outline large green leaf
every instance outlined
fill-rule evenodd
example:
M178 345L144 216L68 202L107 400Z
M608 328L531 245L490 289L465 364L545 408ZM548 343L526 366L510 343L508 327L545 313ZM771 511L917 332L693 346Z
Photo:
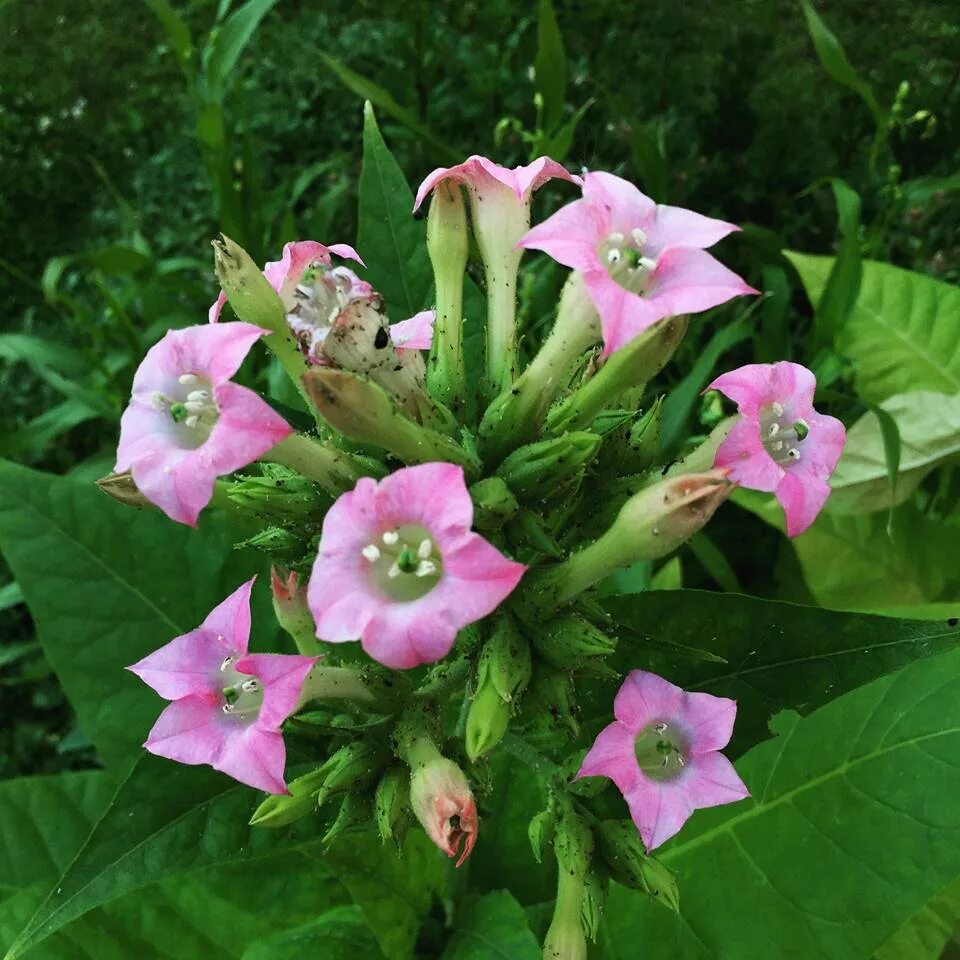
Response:
M739 701L734 750L739 753L766 737L769 718L787 707L807 714L843 693L918 659L960 647L960 627L925 621L913 621L843 613L737 595L685 590L640 594L606 599L603 604L620 625L620 643L611 665L623 672L636 668L652 670L689 689L703 690ZM609 723L610 705L617 684L604 687L586 713Z
M383 956L370 929L366 924L358 907L337 907L323 914L306 924L276 933L255 942L242 954L242 960L300 960L307 956L315 956L324 960L382 960Z
M956 930L960 930L960 880L952 883L909 919L875 954L875 960L939 960L947 942Z
M358 251L368 265L365 277L384 297L391 322L406 319L426 306L432 282L432 273L425 245L426 225L412 217L414 198L401 169L382 138L371 104L367 102L364 107L363 160L359 185Z
M163 703L124 667L200 623L210 609L262 565L262 561L234 551L228 529L213 516L196 531L171 522L157 512L135 510L112 501L93 486L0 462L0 550L11 566L33 616L47 656L76 711L82 728L109 763L135 755ZM254 648L275 636L275 625L254 630Z
M908 502L888 513L844 515L823 511L807 532L792 541L808 588L821 605L841 610L883 611L893 609L903 611L911 606L960 599L960 574L955 565L957 528L924 514ZM781 530L784 526L781 508L772 496L738 489L732 496L732 500Z
M868 412L848 430L842 457L830 481L832 492L827 509L839 513L861 513L882 510L906 500L925 476L938 466L960 455L960 395L951 396L927 391L917 391L892 397L879 405L895 420L900 436L900 467L892 493L888 481L884 442L880 424L875 413Z
M736 765L754 798L695 814L682 833L657 853L677 874L681 892L681 913L677 917L642 895L616 886L609 899L605 932L610 960L632 960L641 944L646 960L689 960L762 957L766 960L864 960L946 884L960 875L960 697L960 650L914 664L843 696L804 719L783 714L775 725L777 738L755 747Z
M455 932L443 955L443 960L541 960L542 954L536 939L528 926L524 911L511 894L502 890L490 893L468 905L455 920L454 927Z
M858 392L868 401L878 403L894 395L919 390L929 390L952 394L960 392L960 289L920 274L875 261L864 260L860 292L853 310L840 334L839 347L853 362ZM811 302L818 307L834 262L832 257L817 256L787 251L787 255L799 273Z

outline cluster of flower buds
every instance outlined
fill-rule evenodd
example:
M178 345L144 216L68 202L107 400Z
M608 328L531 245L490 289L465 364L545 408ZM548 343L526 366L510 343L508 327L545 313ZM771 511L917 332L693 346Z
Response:
M261 271L228 237L214 242L216 269L223 291L203 325L171 331L143 358L122 423L116 471L102 486L127 503L151 503L177 522L194 525L208 503L242 517L248 545L271 554L273 609L293 652L249 654L251 580L239 587L196 628L129 668L170 702L149 734L146 749L184 763L207 764L267 794L250 822L277 827L307 816L324 818L326 840L371 824L400 846L413 819L459 867L473 851L488 790L482 768L504 742L574 776L548 775L549 808L530 825L536 858L551 843L559 868L557 908L543 947L548 958L585 957L610 878L677 906L674 879L648 853L673 836L697 808L735 802L749 793L722 750L731 738L737 705L728 699L684 691L633 662L612 704L613 720L585 750L577 715L578 679L622 680L607 660L616 648L616 625L589 591L624 566L666 556L703 527L737 484L777 494L790 537L808 528L823 505L844 440L842 424L813 410L814 377L798 364L749 365L717 377L710 386L737 404L739 413L669 470L660 463L661 398L642 395L686 335L688 316L756 292L706 251L737 227L649 199L629 182L606 172L572 174L547 157L513 170L473 157L428 175L417 193L416 208L430 200L425 241L435 280L434 306L409 319L386 317L383 298L353 270L364 265L348 244L291 243ZM528 363L523 361L516 313L520 258L539 250L569 269L550 331ZM265 344L292 381L314 429L298 433L256 392L231 380L255 344ZM471 232L485 278L485 359L482 371L467 369L464 336L464 286ZM531 229L531 196L550 179L580 196ZM631 821L592 810L592 799L612 782L623 796ZM286 783L284 736L298 737L313 760Z

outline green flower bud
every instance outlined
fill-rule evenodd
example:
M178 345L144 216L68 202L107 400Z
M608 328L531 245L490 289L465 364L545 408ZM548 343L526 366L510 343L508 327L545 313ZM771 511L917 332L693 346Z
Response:
M471 701L467 717L465 736L466 752L471 761L475 761L492 750L501 740L507 731L512 710L512 706L501 698L491 683L486 683L479 688Z
M519 504L510 489L502 478L495 476L483 479L472 485L469 490L474 506L474 526L481 531L497 530L519 510Z
M635 825L631 820L603 820L596 826L598 850L614 880L623 885L646 893L674 911L679 912L679 894L675 878L671 871L655 858L647 854Z
M631 427L628 436L629 452L623 464L628 472L643 472L659 459L664 396L659 396L647 411Z
M597 935L605 906L609 887L609 877L602 871L591 865L584 880L584 886L581 905L581 921L585 936L591 941L596 942Z
M289 337L285 316L286 312L279 296L264 275L245 250L222 233L213 243L216 276L230 304L239 319Z
M555 817L552 810L548 809L537 813L529 822L527 832L534 856L538 864L542 862L542 854L546 845L553 842L555 826Z
M557 485L577 475L594 458L601 443L601 437L593 433L573 432L559 437L533 443L514 451L497 468L496 475L501 477L518 497L529 499L544 499L556 491Z
M315 798L326 776L325 765L291 781L288 785L289 795L270 795L255 810L249 821L251 826L280 827L293 822L316 810L317 806Z
M593 846L593 839L590 831L569 808L556 822L554 848L558 869L557 897L553 917L544 942L543 955L546 960L587 960L587 947L583 921L585 889ZM592 916L593 904L587 908Z
M531 714L551 733L555 731L558 724L566 728L575 737L579 737L579 727L575 717L576 710L573 680L568 672L541 665L536 672L528 695L531 703Z
M292 637L300 653L307 656L315 656L323 652L323 647L317 639L313 617L307 605L305 588L299 584L299 574L294 571L284 571L274 566L271 569L271 586L273 605L276 618L282 629Z
M371 803L369 797L359 793L348 793L342 801L336 818L321 839L323 846L328 847L342 834L349 831L367 827L372 817Z
M237 549L247 547L260 550L274 557L281 558L298 558L303 555L305 548L305 542L298 536L287 528L276 526L270 526L260 531L249 538L235 545Z
M244 476L226 487L226 497L241 509L256 516L268 516L281 518L298 519L314 514L323 514L332 503L331 497L320 494L315 485L295 471L275 463L260 462L261 476Z
M347 744L335 752L320 769L327 772L322 784L316 795L317 805L321 807L329 797L364 786L373 780L386 763L387 757L385 751L379 746L367 740L359 740Z
M409 804L410 783L407 771L400 767L391 767L383 774L376 788L374 802L374 815L380 837L383 842L393 839L399 848L403 841L412 819L412 811Z
M439 461L453 462L471 470L477 468L465 450L448 437L414 422L404 415L382 387L372 381L346 371L329 368L313 368L302 379L311 401L331 425L350 439L363 443L371 443L381 447L408 463Z
M574 668L582 664L584 658L606 656L614 652L617 640L609 637L581 616L569 615L551 620L541 631L533 631L533 643L539 654L549 663L559 668Z

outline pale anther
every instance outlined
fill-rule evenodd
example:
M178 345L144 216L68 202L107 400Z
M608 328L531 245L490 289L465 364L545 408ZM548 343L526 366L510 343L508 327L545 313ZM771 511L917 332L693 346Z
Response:
M425 538L421 542L418 548L418 557L423 560L427 559L431 556L432 550L432 542L429 538Z
M614 249L609 250L606 256L607 262L610 264L614 264L618 263L621 259L621 253L618 249L614 248Z
M797 448L791 448L787 453L788 458L797 462L800 458L800 450Z
M178 379L180 384L185 386L189 386L199 382L199 378L195 374L187 373L180 375Z
M389 546L395 545L399 540L399 533L395 530L387 530L382 535L382 539L383 543Z
M653 728L654 732L659 735L663 734L668 728L668 725L662 721L655 724Z
M419 564L415 572L417 577L425 577L436 573L437 568L436 564L429 560L422 560Z
M222 706L222 711L226 714L233 714L233 705L227 703Z
M195 400L188 400L184 404L185 409L192 414L199 414L204 410L205 406L203 402Z
M225 672L229 668L233 662L233 657L226 657L222 662L220 668L221 672Z
M776 401L771 404L771 409L776 417L780 417L783 415L784 409L782 405Z
M776 422L771 423L768 429L768 436L771 437L775 436L780 430L780 424Z
M643 268L650 271L656 269L657 265L657 261L648 257L640 256L637 263Z
M390 568L388 572L388 576L391 580L396 578L401 574L401 570L397 562L394 562Z
M188 402L202 402L208 399L210 395L208 391L201 389L200 389L189 392L186 398Z
M192 428L197 426L199 418L196 414L191 414L184 420L185 426Z
M641 228L635 228L631 231L631 235L635 243L638 247L642 247L647 242L647 235Z
M609 235L607 239L609 243L616 245L622 244L625 239L625 235L620 232L614 232Z
M241 690L248 693L256 692L259 688L259 683L256 678L252 678L245 681L241 684Z
M362 551L362 554L368 561L373 562L377 561L380 557L380 550L376 545L371 543L364 547Z

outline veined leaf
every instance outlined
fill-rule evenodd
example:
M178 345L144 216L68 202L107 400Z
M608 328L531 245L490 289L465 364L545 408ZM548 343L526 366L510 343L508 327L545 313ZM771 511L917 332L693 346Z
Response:
M848 430L843 455L830 481L832 492L827 507L835 513L861 513L882 510L906 500L926 475L940 465L960 456L960 395L949 396L926 390L893 396L879 406L895 421L900 437L900 469L892 493L888 482L885 446L880 425L874 412L868 412Z
M921 390L930 390L950 394L960 393L960 326L956 319L960 314L960 289L917 273L874 261L864 260L862 280L858 298L839 339L839 348L854 364L857 392L869 402L878 403L898 394ZM815 307L819 304L833 264L833 258L786 251L786 255L799 272L808 296Z
M874 955L874 960L939 960L947 942L956 930L960 929L960 880L952 883L909 919Z
M358 247L368 266L364 276L384 297L391 322L405 319L426 307L432 283L432 273L425 246L426 225L412 217L414 198L402 171L382 138L372 107L369 102L364 106L363 161L359 184Z
M232 539L221 517L206 518L199 532L171 522L157 512L135 510L112 501L93 486L0 462L0 549L12 569L34 618L45 652L76 712L81 726L108 762L125 760L136 754L163 703L124 667L200 623L208 612L263 564L261 559L232 550ZM254 648L264 646L276 636L276 627L269 617L270 627L254 631Z
M306 956L314 956L323 960L383 960L383 954L357 906L343 906L327 911L306 924L272 934L253 943L243 953L242 960L301 960Z
M850 690L919 659L960 647L960 626L826 611L820 608L704 591L685 590L607 598L602 603L618 624L619 646L609 664L622 673L636 668L649 669L682 686L738 700L738 713L734 745L738 753L766 738L769 719L784 708L807 713ZM609 719L610 705L619 681L599 688L584 707L584 717Z
M541 960L542 954L540 947L529 927L523 909L509 892L502 890L487 894L466 907L454 922L454 934L442 956L442 960Z
M606 936L611 960L633 958L638 943L649 960L716 960L722 958L861 960L883 944L899 926L960 874L960 761L960 650L914 664L851 692L804 718L782 715L775 724L779 736L752 749L736 766L754 796L750 800L697 813L681 833L657 854L677 874L683 900L679 917L640 894L615 886L607 907Z

